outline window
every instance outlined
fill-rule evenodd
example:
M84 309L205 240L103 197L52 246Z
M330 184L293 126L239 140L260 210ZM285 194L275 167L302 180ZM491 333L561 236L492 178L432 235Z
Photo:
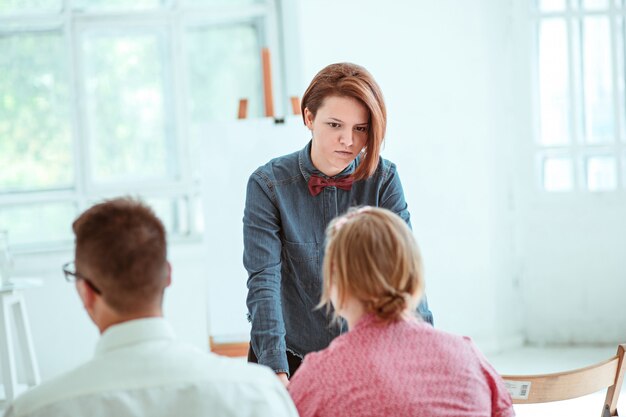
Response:
M533 13L536 24L536 84L538 93L536 97L537 119L536 148L541 187L548 192L607 192L624 191L626 186L626 170L624 166L626 150L625 117L625 89L624 54L626 42L626 6L622 0L535 0Z
M71 242L71 220L84 209L100 199L120 195L140 196L154 207L174 239L184 239L200 235L202 226L197 150L205 132L201 128L206 121L236 119L239 98L248 98L248 116L261 116L262 88L261 47L269 46L274 62L281 62L277 5L270 0L13 0L0 4L0 229L8 229L11 245L20 251L54 247ZM273 65L275 78L281 74L280 65ZM279 91L285 84L274 81L274 85Z

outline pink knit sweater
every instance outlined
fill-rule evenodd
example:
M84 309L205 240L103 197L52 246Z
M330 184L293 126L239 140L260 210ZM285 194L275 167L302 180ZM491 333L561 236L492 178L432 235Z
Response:
M301 417L379 417L384 416L459 417L514 416L511 399L500 377L468 338L453 335L433 329L430 325L416 321L402 321L383 326L374 316L368 315L361 319L351 331L335 339L328 348L322 351L308 354L298 371L291 380L288 389L297 407Z

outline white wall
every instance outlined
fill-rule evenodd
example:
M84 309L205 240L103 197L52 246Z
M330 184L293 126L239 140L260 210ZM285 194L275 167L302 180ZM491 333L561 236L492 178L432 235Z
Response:
M206 126L205 131L221 132L219 136L207 136L202 143L203 154L210 155L211 161L203 166L203 178L207 178L203 187L204 207L206 231L207 274L209 287L209 327L216 341L249 340L250 326L246 318L247 272L243 266L243 215L245 204L245 195L248 179L252 172L272 158L299 150L309 141L309 134L299 116L286 117L285 123L276 124L269 118L244 120L233 123L214 123ZM229 197L215 201L215 196L225 196Z
M384 156L397 163L413 219L414 230L424 253L427 276L427 291L437 327L471 336L487 351L506 345L522 343L522 335L519 293L516 288L513 242L510 229L512 213L509 200L510 176L507 150L515 138L506 124L514 118L517 105L508 95L509 71L513 64L509 56L513 46L508 20L509 4L500 0L464 1L443 0L431 1L318 0L301 2L301 10L303 67L307 81L326 64L339 61L352 61L367 67L381 85L388 105L389 125Z
M397 163L413 219L413 226L425 256L427 275L427 291L437 327L473 337L485 350L496 350L504 346L520 344L523 340L521 303L515 258L510 150L517 137L511 123L519 123L519 108L528 104L514 101L511 94L514 42L509 16L511 12L509 3L498 0L460 1L395 1L391 3L378 0L301 0L297 18L300 23L298 48L303 72L300 95L317 71L332 62L353 61L368 68L381 85L388 105L389 125L384 156ZM230 328L232 333L245 333L248 325L240 321L215 319L218 311L227 311L239 320L246 312L243 304L228 303L222 294L245 296L243 281L221 278L226 275L240 276L243 270L239 264L228 275L215 264L218 277L211 285L221 291L211 295L211 322L218 335ZM222 211L233 210L237 215L219 214L215 227L230 217L229 223L240 227L241 206L232 201ZM249 135L236 133L219 139L231 144L241 135L252 144L256 143ZM223 148L214 152L215 159L224 163ZM227 254L218 247L213 250L223 259ZM237 253L228 263L240 262L241 256ZM228 246L241 247L240 242L233 241Z
M626 268L624 253L626 246L626 235L625 202L612 196L591 195L582 199L558 198L554 201L542 201L526 207L523 222L524 278L523 285L527 333L529 342L538 344L553 343L614 343L626 340L626 303L623 298L626 293Z
M626 199L620 190L614 195L593 194L547 195L538 191L533 141L532 91L529 2L525 0L419 1L356 1L304 1L301 5L304 81L329 62L349 60L362 64L374 74L383 88L389 107L389 129L386 156L398 163L413 216L414 228L425 254L429 296L438 327L473 336L487 351L518 343L522 337L532 344L569 343L615 343L626 338L626 304L622 299L626 289L626 266L621 252L626 243Z
M514 222L516 277L520 285L526 340L532 344L611 344L626 341L626 304L623 299L626 292L626 267L623 254L626 243L626 197L623 189L610 193L543 193L538 183L538 169L533 138L533 129L536 124L530 107L520 107L515 126L517 139L512 145L517 157L514 161L514 188L516 211ZM533 103L532 81L530 24L527 17L528 3L524 0L515 0L512 5L515 52L512 56L514 79L512 96L525 103Z
M568 343L615 343L626 338L626 304L622 299L626 289L626 268L621 251L626 242L626 199L621 190L616 195L582 194L559 196L538 193L533 141L531 29L528 0L412 1L301 1L303 80L309 80L316 71L332 61L354 61L367 67L381 83L389 108L388 142L384 155L398 163L413 217L414 228L425 255L429 297L438 327L474 337L485 350L495 350L518 343L523 339L533 344Z

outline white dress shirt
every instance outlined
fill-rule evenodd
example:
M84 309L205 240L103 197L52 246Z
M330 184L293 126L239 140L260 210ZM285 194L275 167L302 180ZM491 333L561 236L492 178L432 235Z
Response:
M267 368L201 351L194 347L177 341L169 324L163 318L151 318L131 321L110 327L102 335L97 345L94 358L83 365L70 372L31 389L16 399L6 412L5 417L43 417L88 416L92 417L163 416L248 416L297 417L297 412L287 392L272 371Z

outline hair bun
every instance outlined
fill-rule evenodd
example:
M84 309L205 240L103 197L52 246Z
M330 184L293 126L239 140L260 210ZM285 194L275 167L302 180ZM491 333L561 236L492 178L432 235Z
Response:
M378 318L385 320L398 320L408 305L408 294L404 293L395 292L379 299L373 304L374 312Z

